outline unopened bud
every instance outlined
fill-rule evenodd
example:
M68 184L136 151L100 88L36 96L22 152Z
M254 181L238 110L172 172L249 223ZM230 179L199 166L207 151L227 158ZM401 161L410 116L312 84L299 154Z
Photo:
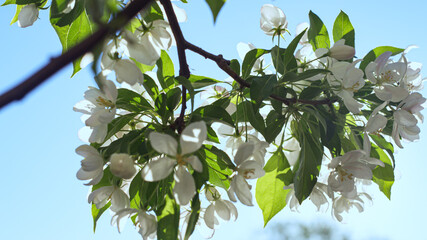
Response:
M334 45L329 51L329 56L338 60L348 60L354 57L355 53L355 49L353 47L345 45Z
M18 26L22 28L25 28L32 25L38 19L39 11L39 10L35 4L34 3L25 6L22 8L18 16Z
M133 160L128 154L118 153L114 153L110 158L110 170L112 174L118 177L125 179L129 179L133 177L135 175L136 171Z

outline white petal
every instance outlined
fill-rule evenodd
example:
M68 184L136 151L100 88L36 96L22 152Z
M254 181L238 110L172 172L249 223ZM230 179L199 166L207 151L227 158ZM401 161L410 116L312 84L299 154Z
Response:
M263 167L259 162L251 160L248 160L239 165L238 169L239 174L241 174L244 178L249 179L255 179L261 177L265 175L265 170L264 172Z
M175 185L173 189L173 194L177 204L182 205L187 205L196 193L196 188L194 179L192 175L182 166L178 166L178 167L174 175Z
M238 216L238 212L237 209L232 202L225 200L223 200L224 202L228 207L228 208L230 211L231 216L234 216L234 221L236 220Z
M115 212L127 208L129 208L130 204L130 202L129 198L123 190L119 189L121 188L116 187L111 197L111 207L110 209Z
M230 211L227 205L223 200L219 199L216 201L215 202L215 209L218 216L222 218L222 219L227 221L230 220Z
M252 142L248 142L240 145L234 157L234 163L235 161L236 165L239 165L250 157L253 153L255 148L255 144Z
M370 117L366 126L365 131L369 133L374 133L380 130L380 129L384 129L387 123L387 118L382 115L376 114L378 115L372 116Z
M133 85L137 83L138 82L143 82L144 77L141 71L135 64L132 60L126 59L123 59L116 61L113 68L116 73L117 78L115 79L120 83L125 82L131 85Z
M143 238L143 239L147 239L148 238L155 233L156 233L157 229L157 221L155 216L150 214L146 214L145 212L140 211L138 215L138 220L140 224L140 228L139 232Z
M190 163L193 169L198 172L202 172L203 170L203 166L201 162L197 156L193 155L189 157L185 160L189 163Z
M197 151L200 148L207 137L207 130L206 125L204 121L200 121L198 122L194 122L187 126L183 131L181 135L180 140L181 154L183 155Z
M166 154L172 156L176 156L177 154L178 143L177 142L173 137L167 134L154 132L149 133L149 138L152 148L153 146L153 149L160 153Z
M90 193L88 197L88 203L92 203L96 205L97 209L102 209L100 208L104 207L114 190L114 187L112 186L104 186Z
M26 5L21 9L21 10L18 16L18 26L22 28L24 28L33 25L34 22L38 19L39 11L37 7L34 3Z
M112 174L118 177L125 179L130 179L135 175L136 171L135 164L134 166L134 161L131 157L130 155L122 153L115 153L111 155L110 160L110 170Z
M207 208L204 215L204 221L205 223L209 228L214 229L215 223L215 218L214 211L215 209L213 204L210 204Z
M241 203L248 206L253 206L252 201L252 195L250 191L250 186L243 177L244 176L236 175L231 181L231 185Z
M152 182L161 180L169 176L173 169L176 163L176 160L168 158L168 157L158 159L149 161L146 166L142 169L141 174L144 180L147 181Z

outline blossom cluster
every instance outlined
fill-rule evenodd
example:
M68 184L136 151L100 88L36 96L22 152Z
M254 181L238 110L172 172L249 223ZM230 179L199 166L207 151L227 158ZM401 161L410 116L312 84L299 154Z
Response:
M419 138L422 104L427 100L418 92L422 87L421 65L407 60L408 49L387 49L372 58L355 59L354 39L341 37L330 47L328 38L321 42L311 29L324 23L320 22L298 24L295 38L285 50L279 44L271 49L258 49L252 44L239 43L238 49L242 64L249 72L242 70L240 78L250 86L248 91L238 82L223 81L193 75L185 81L174 76L173 64L166 51L175 43L169 22L164 19L149 19L149 12L141 12L136 20L124 30L104 44L100 58L101 70L96 77L99 88L90 87L84 94L85 99L75 105L74 110L81 113L85 126L79 133L80 137L89 143L76 148L76 153L83 157L77 176L78 180L87 180L92 189L87 201L99 209L109 209L115 213L111 222L119 228L122 218L131 218L143 239L154 238L165 228L181 226L180 237L191 235L195 225L203 225L213 231L220 220L227 221L238 218L237 203L253 207L253 180L258 179L255 191L256 201L263 211L271 211L265 206L285 202L294 211L308 198L319 210L328 208L330 202L333 216L340 221L344 220L342 214L353 208L363 212L364 199L372 199L362 186L375 181L385 194L389 193L393 179L393 145L385 138L390 137L396 146L403 148L402 139L413 141ZM274 39L284 38L289 31L286 16L282 10L270 4L261 7L260 29ZM175 226L165 226L161 219L168 214L179 216ZM182 20L186 20L185 11L175 6L175 12L179 12ZM275 198L264 195L276 190ZM193 105L185 111L187 101ZM193 104L194 98L202 103Z

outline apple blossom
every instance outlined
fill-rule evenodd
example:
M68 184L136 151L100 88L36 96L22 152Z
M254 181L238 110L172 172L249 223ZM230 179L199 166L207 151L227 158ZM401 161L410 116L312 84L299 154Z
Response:
M150 133L149 138L153 149L160 153L165 154L166 156L158 159L152 160L142 169L141 173L143 178L147 181L159 181L171 174L176 164L177 166L174 176L175 184L173 191L175 199L179 205L186 205L196 193L195 183L193 177L187 170L186 164L190 164L195 171L202 172L203 166L198 157L190 154L200 149L200 148L207 137L207 131L206 124L202 121L192 123L185 128L181 134L180 139L180 147L178 150L178 143L171 135L154 132Z
M129 208L125 208L116 212L116 214L112 217L111 224L113 225L117 225L119 233L120 231L120 223L121 219L127 216L132 216L137 215L135 223L139 228L139 231L138 231L144 240L149 239L154 239L156 235L155 235L157 231L157 223L156 216L149 214L142 210L138 209Z
M84 185L94 185L98 183L102 179L103 175L104 160L97 150L93 147L88 145L81 145L76 149L76 153L84 157L84 160L81 161L81 167L77 173L77 178L80 180L84 180L93 179L88 183Z
M107 204L108 200L111 200L111 205L110 209L115 212L117 212L130 206L130 201L128 196L127 195L120 187L116 186L105 186L100 188L99 188L90 193L88 197L88 202L91 203L95 204L97 209L101 209L103 207Z

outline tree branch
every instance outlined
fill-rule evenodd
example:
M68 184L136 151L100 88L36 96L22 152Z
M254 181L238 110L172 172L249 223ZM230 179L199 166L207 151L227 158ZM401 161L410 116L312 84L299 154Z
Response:
M177 49L180 68L179 72L179 76L183 76L188 80L190 76L190 72L186 57L186 52L185 54L186 46L186 41L180 27L175 13L171 4L170 0L159 0L163 6L168 19L173 34L177 45ZM177 129L180 134L184 128L184 119L186 107L186 103L187 101L186 96L187 92L185 87L182 85L182 103L180 115L176 120L173 127Z
M109 35L114 33L119 30L138 13L148 5L152 0L136 0L130 2L128 6L121 12L117 16L117 17L105 25L100 27L95 33L88 37L83 41L70 49L58 57L52 58L50 62L38 71L26 79L18 85L14 87L0 96L0 109L14 101L20 100L54 74L67 65L93 49L98 44Z
M188 42L186 42L186 48L200 55L217 63L218 66L238 83L239 83L241 87L245 87L250 88L251 84L247 82L231 69L229 60L224 59L222 55L215 55L204 50L203 49ZM275 94L270 95L271 98L282 102L287 105L289 105L297 103L315 105L330 104L336 101L332 99L314 100L310 100L291 98L286 98L279 96Z

